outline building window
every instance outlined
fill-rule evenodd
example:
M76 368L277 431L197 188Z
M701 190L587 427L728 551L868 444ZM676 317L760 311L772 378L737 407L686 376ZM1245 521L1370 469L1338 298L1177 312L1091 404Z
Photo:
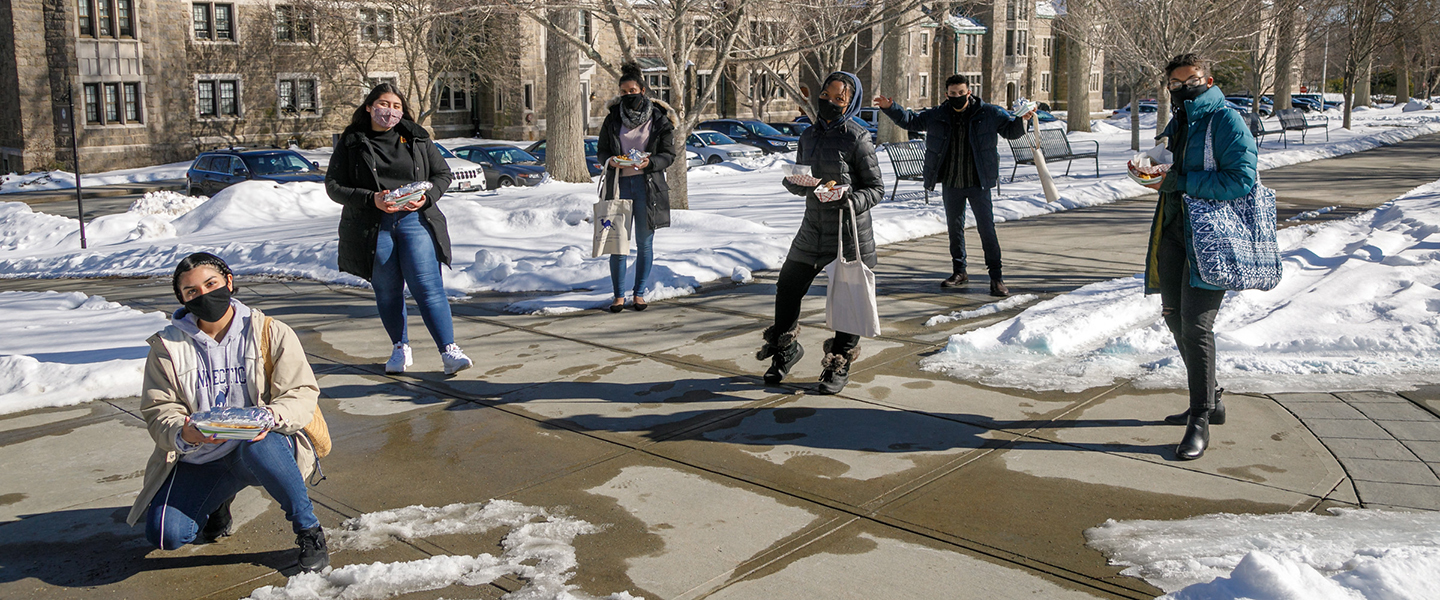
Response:
M929 94L929 83L928 74L919 74L919 90L918 97L922 99L928 98Z
M640 47L651 47L656 45L656 40L649 39L646 35L637 28L636 39L636 45ZM653 19L646 18L648 24L653 31L660 32L660 27L659 22Z
M707 19L696 19L694 22L694 35L695 45L699 47L712 48L715 46L715 38L712 33L712 23ZM752 32L758 32L757 22L751 22L751 28Z
M1016 53L1020 56L1024 56L1028 55L1028 31L1024 30L1019 30L1016 34L1017 41L1016 44Z
M95 26L94 17L91 11L90 0L78 0L77 20L79 27L79 35L93 37L95 34Z
M1015 53L1016 30L1007 30L1005 40L1006 47L1005 52L1006 56L1013 56Z
M1016 6L1013 2L1007 5L1007 11L1006 15L1008 20L1013 20L1017 18L1016 11Z
M982 92L982 88L981 81L983 76L979 73L966 74L969 88L973 97L979 98L983 97Z
M393 17L393 11L369 8L360 10L361 24L360 32L362 40L374 43L387 42L393 42L394 38Z
M1041 74L1041 91L1049 92L1051 88L1051 74L1047 72Z
M233 4L194 3L192 8L194 35L197 40L229 41L234 39Z
M1089 87L1091 92L1099 92L1101 88L1101 74L1093 72L1090 75L1090 80Z
M1048 57L1052 56L1053 50L1053 38L1049 37L1042 38L1042 52L1043 56Z
M534 94L534 84L528 83L523 85L523 93L524 109L528 111L534 111L534 106L533 100Z
M703 105L704 99L703 94L707 85L709 85L713 77L713 73L697 73L696 78L695 87L694 85L695 103L697 109Z
M1016 5L1016 17L1020 20L1028 20L1030 12L1030 5L1029 0L1020 0Z
M142 118L142 107L139 83L123 83L124 116L127 122L141 122Z
M279 79L277 86L277 95L279 99L279 107L282 112L291 113L317 113L319 108L317 99L318 84L316 79L311 78Z
M314 41L313 32L312 18L310 13L298 7L289 5L276 5L275 10L275 36L277 41L292 42L309 42Z
M97 4L98 37L114 37L113 11L110 2L106 1L99 1Z
M668 103L671 101L671 81L669 75L657 74L646 74L650 97L658 98Z
M239 96L239 84L237 80L229 79L197 80L197 108L200 117L236 117L240 115Z
M461 111L468 110L468 95L466 89L466 81L463 77L438 80L436 91L438 102L438 110L447 111Z
M579 16L579 38L589 44L593 44L594 40L593 18L590 12L582 9Z
M979 43L980 35L966 35L966 48L965 52L966 56L979 56Z
M928 56L930 52L930 37L928 33L922 33L920 35L920 54L923 56Z
M116 4L116 17L118 33L120 37L134 37L134 21L132 0L115 0Z
M92 124L101 124L99 105L99 84L85 84L83 88L84 96L84 106L86 118L86 122Z

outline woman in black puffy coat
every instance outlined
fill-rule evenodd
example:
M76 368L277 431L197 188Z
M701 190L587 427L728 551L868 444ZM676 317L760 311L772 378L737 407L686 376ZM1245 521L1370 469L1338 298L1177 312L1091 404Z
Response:
M816 122L800 136L796 163L811 166L812 176L790 176L783 182L789 192L806 198L806 212L783 265L777 282L775 323L763 332L764 343L756 358L772 360L764 378L768 385L778 385L804 354L798 339L798 324L802 300L816 276L836 257L842 230L849 230L847 200L854 208L861 258L872 269L877 263L869 210L883 198L884 186L876 154L867 131L852 119L860 110L863 91L858 77L844 71L829 74L816 101ZM818 392L825 394L836 394L847 385L849 371L859 352L859 336L836 331L834 338L826 341ZM830 181L850 187L842 193L816 192L817 184ZM846 260L856 260L853 243L843 245Z

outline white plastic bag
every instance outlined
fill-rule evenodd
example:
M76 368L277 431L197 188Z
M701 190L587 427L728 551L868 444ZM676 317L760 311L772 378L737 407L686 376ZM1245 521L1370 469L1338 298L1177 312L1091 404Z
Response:
M826 313L826 325L833 330L865 337L876 337L880 332L874 273L862 260L853 202L848 201L846 206L855 250L855 261L844 260L843 248L845 235L844 214L842 214L836 259L826 267L829 280L827 288Z

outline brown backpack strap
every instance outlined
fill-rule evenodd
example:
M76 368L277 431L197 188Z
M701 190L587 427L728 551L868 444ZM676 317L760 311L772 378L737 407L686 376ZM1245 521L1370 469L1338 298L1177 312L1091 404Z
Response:
M272 318L266 315L261 324L261 342L260 351L264 365L265 383L268 389L272 382L275 365L271 350L271 326Z

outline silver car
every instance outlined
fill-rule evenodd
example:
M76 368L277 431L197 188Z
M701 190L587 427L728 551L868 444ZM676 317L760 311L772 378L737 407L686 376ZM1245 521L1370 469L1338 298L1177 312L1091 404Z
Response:
M697 166L703 165L704 161L699 154L688 149L685 153L686 157L687 169Z
M763 151L756 147L737 143L731 138L719 132L708 130L696 130L687 139L687 150L694 152L700 156L706 164L716 164L722 162L745 158L757 158L763 155Z

